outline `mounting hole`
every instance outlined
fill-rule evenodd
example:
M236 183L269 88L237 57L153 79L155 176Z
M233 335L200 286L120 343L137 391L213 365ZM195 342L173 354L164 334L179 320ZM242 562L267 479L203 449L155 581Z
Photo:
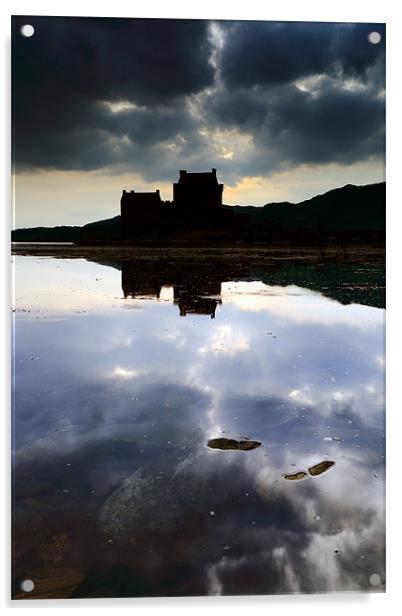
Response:
M381 38L382 38L380 33L376 31L373 31L368 34L368 40L371 44L375 45L381 42Z
M29 24L24 24L26 25L21 26L20 31L22 36L27 37L32 37L35 31L33 26Z
M371 585L376 586L380 585L381 581L381 576L375 573L371 575L370 576L369 580Z
M30 579L26 579L22 581L20 587L23 592L27 592L28 593L33 591L34 589L34 582Z

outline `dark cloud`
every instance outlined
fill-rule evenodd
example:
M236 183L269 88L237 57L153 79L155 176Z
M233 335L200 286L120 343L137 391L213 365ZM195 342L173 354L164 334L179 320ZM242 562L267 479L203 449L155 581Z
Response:
M383 52L384 42L379 45L370 44L367 37L372 30L379 31L384 37L384 26L379 24L288 23L272 22L234 22L225 27L226 41L220 61L222 78L227 85L233 88L264 84L283 84L305 77L318 74L358 76L362 77Z
M384 100L376 91L365 88L345 89L336 82L332 83L324 79L324 83L312 92L305 92L292 85L249 90L242 89L234 93L224 88L210 100L210 113L220 125L241 130L252 136L255 147L253 154L248 163L255 172L265 174L284 166L311 163L341 162L345 164L383 154L385 125Z
M15 159L17 164L49 167L82 168L94 168L113 162L114 156L108 149L107 136L100 131L122 134L122 129L118 122L112 125L106 113L102 113L98 105L99 101L130 101L138 105L147 105L154 113L125 116L127 127L123 132L134 131L134 136L142 143L140 132L145 133L144 141L154 143L155 125L159 123L160 139L169 134L172 114L168 117L157 108L169 106L177 107L179 98L199 91L213 83L214 73L209 60L212 49L208 36L208 22L196 20L115 19L37 17L18 17L13 20L13 74ZM31 38L21 37L19 30L23 23L32 23L36 34ZM92 165L87 155L88 150L93 151L94 157ZM92 130L91 134L80 134L83 129Z
M384 28L381 24L345 24L246 22L215 22L224 40L222 48L216 47L208 21L40 17L19 17L13 19L13 97L14 159L17 169L48 168L82 170L105 169L115 173L131 171L150 181L171 180L182 165L195 169L216 166L224 173L226 182L234 182L247 175L269 175L280 168L306 163L342 162L346 164L384 154L384 101L381 94L384 84ZM223 158L209 136L222 129L233 129L252 138L248 150L237 147L232 158ZM32 23L36 32L32 38L23 38L18 30L23 23ZM366 37L374 29L383 35L380 45L371 45ZM123 101L131 103L115 114L109 105ZM311 78L307 85L299 82Z
M213 71L209 58L211 51L206 21L197 20L118 19L39 17L18 17L13 20L14 82L17 103L24 105L24 94L34 102L41 100L48 107L45 95L65 106L70 100L125 99L134 100L138 103L159 104L169 101L173 97L196 92L213 82ZM19 27L27 21L35 27L35 35L31 38L21 37Z
M172 140L177 141L184 147L187 139L191 136L192 148L197 142L197 135L189 116L180 109L165 107L152 109L147 107L134 108L120 113L113 113L102 103L88 101L77 116L62 126L44 131L36 124L30 126L29 131L21 130L18 135L17 146L17 161L22 166L35 166L45 168L56 168L78 170L91 170L110 167L121 167L123 172L128 168L156 174L159 179L163 179L164 156L170 151L166 148ZM158 169L153 168L158 158ZM19 154L24 158L20 163Z

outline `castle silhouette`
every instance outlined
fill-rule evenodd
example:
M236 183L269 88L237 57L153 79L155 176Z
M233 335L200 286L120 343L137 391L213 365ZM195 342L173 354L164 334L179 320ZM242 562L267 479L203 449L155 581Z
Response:
M160 196L160 191L150 192L123 191L120 204L121 208L121 236L123 240L134 239L145 232L153 230L163 224L176 227L203 226L226 223L232 218L230 211L225 211L222 207L222 197L224 185L217 182L216 169L212 168L211 172L202 172L190 173L185 170L179 170L179 180L173 184L173 201L163 201Z

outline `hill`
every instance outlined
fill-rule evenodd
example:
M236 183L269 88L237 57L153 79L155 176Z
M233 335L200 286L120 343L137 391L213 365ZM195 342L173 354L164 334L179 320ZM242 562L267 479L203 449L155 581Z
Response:
M211 221L206 225L200 225L199 221L192 223L190 217L184 224L176 218L166 219L160 224L139 234L138 243L149 243L161 241L178 242L225 242L236 241L246 243L301 244L334 243L338 244L357 243L371 243L382 244L385 239L385 182L363 186L347 185L296 204L285 202L267 204L263 207L247 206L222 206L226 216ZM87 224L83 226L40 227L27 229L19 229L12 231L12 241L21 242L120 243L120 215L116 217Z

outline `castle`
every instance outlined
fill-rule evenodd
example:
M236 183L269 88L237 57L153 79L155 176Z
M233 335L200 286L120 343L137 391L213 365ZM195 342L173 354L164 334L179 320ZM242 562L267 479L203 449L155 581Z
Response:
M211 172L190 173L185 170L179 170L179 181L173 184L173 201L161 201L160 191L150 192L123 191L121 199L121 235L123 240L133 239L162 225L177 225L181 223L186 225L195 223L199 225L210 223L222 215L222 197L224 185L217 182L216 169L212 169Z
M190 206L195 209L202 210L212 208L219 208L222 204L223 184L218 184L216 174L216 169L213 168L211 172L201 173L189 173L185 170L179 170L179 181L173 184L173 201L174 205L180 208L184 208Z

